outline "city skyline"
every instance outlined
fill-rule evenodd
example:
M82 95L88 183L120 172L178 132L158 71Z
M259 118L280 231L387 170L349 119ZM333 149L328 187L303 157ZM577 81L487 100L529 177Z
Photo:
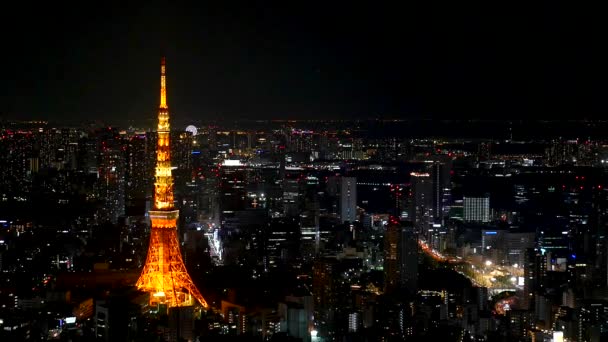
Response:
M6 21L1 24L4 32L11 32L6 43L11 52L0 56L0 62L7 67L1 93L4 106L0 116L13 119L73 120L87 119L111 121L126 117L142 121L154 112L152 93L148 87L154 78L153 66L163 51L173 66L174 74L170 81L176 116L193 120L211 120L216 117L235 119L374 118L447 118L462 119L495 117L548 119L563 116L598 119L604 111L602 54L595 43L603 30L593 11L557 3L532 5L528 7L468 4L413 5L404 10L385 4L352 6L307 4L299 7L246 5L230 8L220 5L205 5L189 8L151 2L145 5L116 8L111 5L101 5L93 12L85 12L83 8L55 4L28 9L15 4L12 13L28 30ZM46 13L46 19L36 20L30 15Z
M205 4L195 9L154 2L120 7L104 3L93 10L54 4L29 7L15 4L9 11L21 26L0 20L11 53L0 55L6 78L0 86L0 203L0 340L123 341L193 342L205 340L330 342L349 341L602 342L608 338L608 121L604 118L602 56L597 47L603 32L597 20L602 12L551 3L508 8L500 4L400 5L289 4L284 6Z
M275 127L253 128L241 121L229 127L211 124L184 131L182 126L167 131L167 108L161 98L157 131L122 127L54 126L41 122L0 122L0 304L0 336L13 340L72 337L76 340L138 340L195 341L195 337L267 341L289 337L305 341L329 341L344 338L372 341L381 339L462 341L540 340L562 335L572 341L599 341L605 336L608 313L608 252L605 230L608 214L606 166L608 151L605 134L595 122L582 125L597 132L584 140L549 135L553 122L514 131L519 140L509 138L510 125L503 127L500 139L467 138L464 131L453 125L437 137L408 135L412 131L346 128L337 122L277 122ZM157 280L183 294L199 289L204 310L160 300L167 291L159 289ZM154 267L177 266L166 280ZM189 274L193 282L170 281ZM162 230L170 239L158 237ZM560 123L567 130L570 122Z

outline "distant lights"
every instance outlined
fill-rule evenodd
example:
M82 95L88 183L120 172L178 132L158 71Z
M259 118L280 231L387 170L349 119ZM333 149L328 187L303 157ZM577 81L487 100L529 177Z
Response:
M430 174L428 173L412 172L411 171L410 176L419 177L430 177Z

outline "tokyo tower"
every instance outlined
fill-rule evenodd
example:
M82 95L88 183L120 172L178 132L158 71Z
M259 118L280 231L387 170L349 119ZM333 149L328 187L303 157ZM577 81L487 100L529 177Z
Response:
M158 117L158 138L156 155L157 159L155 173L154 210L148 211L151 222L150 242L146 262L136 285L138 289L150 293L150 306L154 307L164 303L168 308L172 307L191 306L197 303L208 309L208 305L194 284L186 269L181 254L177 234L177 222L180 212L174 208L173 179L171 169L169 112L166 99L166 88L165 57L161 61L161 80L160 103Z

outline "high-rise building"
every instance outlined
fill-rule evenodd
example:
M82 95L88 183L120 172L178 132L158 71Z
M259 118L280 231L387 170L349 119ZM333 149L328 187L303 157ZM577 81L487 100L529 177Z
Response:
M12 193L13 195L24 196L29 190L31 184L30 161L30 157L33 155L34 141L31 135L25 132L11 132L11 134L3 135L0 144L0 171L0 193Z
M85 172L91 174L98 174L98 165L99 161L97 156L98 144L96 137L92 134L84 137L79 140L79 146L80 146L78 158L78 167ZM41 150L40 162L40 166L44 168L44 160L46 158L42 156L42 152Z
M493 229L489 230L487 229L483 229L481 234L482 238L482 252L484 256L491 261L496 264L503 264L508 261L506 257L507 243L507 237L509 232L505 230Z
M101 205L99 209L99 215L100 221L109 221L115 223L119 217L125 215L125 154L123 148L123 142L116 129L101 130L97 135L99 152L98 157L98 188Z
M404 224L402 223L400 232L399 251L400 285L402 289L406 289L409 294L415 294L418 288L418 260L419 256L418 249L419 248L418 243L417 236L412 225Z
M319 190L319 180L315 177L308 177L304 183L302 194L302 209L299 214L300 222L301 239L300 244L301 255L304 260L313 258L315 254L319 252L320 244L320 234L319 230L320 224L320 213Z
M327 178L326 187L326 193L332 200L332 211L341 222L353 222L358 220L357 213L357 195L356 178L354 177L337 176L331 176Z
M396 217L391 217L386 228L384 243L384 257L385 291L390 292L400 289L405 290L410 294L415 294L418 286L418 243L414 228L411 224L400 223Z
M432 207L432 211L433 223L444 225L444 216L446 216L449 209L451 198L451 174L452 160L448 157L442 155L437 157L429 167L430 171L429 173L432 179L432 198L433 202Z
M400 229L400 225L396 219L392 218L386 228L384 239L384 266L385 292L390 292L395 290L398 288L400 279L399 274L399 249Z
M297 175L285 176L282 181L283 196L283 211L284 215L290 217L299 215L300 209L300 179Z
M507 235L507 260L510 265L516 265L523 266L525 263L525 251L534 246L535 234L531 232L509 232Z
M547 272L547 255L539 250L532 248L528 248L525 253L524 276L524 285L522 303L522 308L526 309L526 308L530 309L535 307L535 303L536 295L543 292L545 280Z
M136 134L130 137L127 144L126 149L126 194L128 202L140 200L144 200L152 184L153 174L153 168L149 167L147 146L148 148L147 140L146 134L142 133L140 134Z
M463 197L464 213L464 221L469 222L478 222L485 223L490 222L490 200L489 195L478 197Z
M236 211L244 210L246 207L246 195L247 173L246 166L242 164L237 160L225 160L220 170L220 198L221 218L222 222L227 217L232 217Z
M410 218L417 228L427 228L432 225L433 217L433 209L434 201L433 184L430 173L425 172L413 172L410 174L411 178L412 199L411 203Z
M174 162L177 169L186 170L191 170L192 164L192 155L194 138L191 132L175 132L172 136L174 143L171 150L175 160Z
M270 267L274 267L280 264L288 264L296 259L298 255L300 238L300 228L295 219L291 218L278 218L272 220L269 226L265 228L266 234L265 244L266 248L265 255L268 259Z
M357 215L357 198L356 177L341 177L339 185L340 197L340 218L342 222L354 222L358 220Z
M580 307L577 317L578 321L578 341L604 341L606 336L606 330L608 327L608 305L605 301L599 300L591 300Z
M337 260L334 258L323 258L316 260L313 266L313 295L315 315L315 321L325 321L329 320L335 305L336 299L334 291L334 283L336 280L334 279L337 266Z
M333 334L347 333L347 327L346 323L348 319L348 314L352 312L352 298L350 298L352 281L352 270L362 267L362 259L357 257L343 256L338 255L319 258L314 262L313 269L313 283L314 317L315 325L318 329L321 336L327 336Z

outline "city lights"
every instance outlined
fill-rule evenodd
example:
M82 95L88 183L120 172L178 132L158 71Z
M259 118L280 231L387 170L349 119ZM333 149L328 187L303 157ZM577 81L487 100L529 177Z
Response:
M176 2L149 3L138 7L102 2L85 11L59 1L41 5L16 1L5 7L3 69L0 117L0 341L212 341L216 340L291 341L608 341L608 108L604 51L605 11L585 2L531 4L450 2L438 6L419 1L403 10L398 2L370 2L364 5L300 2L296 8L251 2L231 4L203 2L193 9Z

